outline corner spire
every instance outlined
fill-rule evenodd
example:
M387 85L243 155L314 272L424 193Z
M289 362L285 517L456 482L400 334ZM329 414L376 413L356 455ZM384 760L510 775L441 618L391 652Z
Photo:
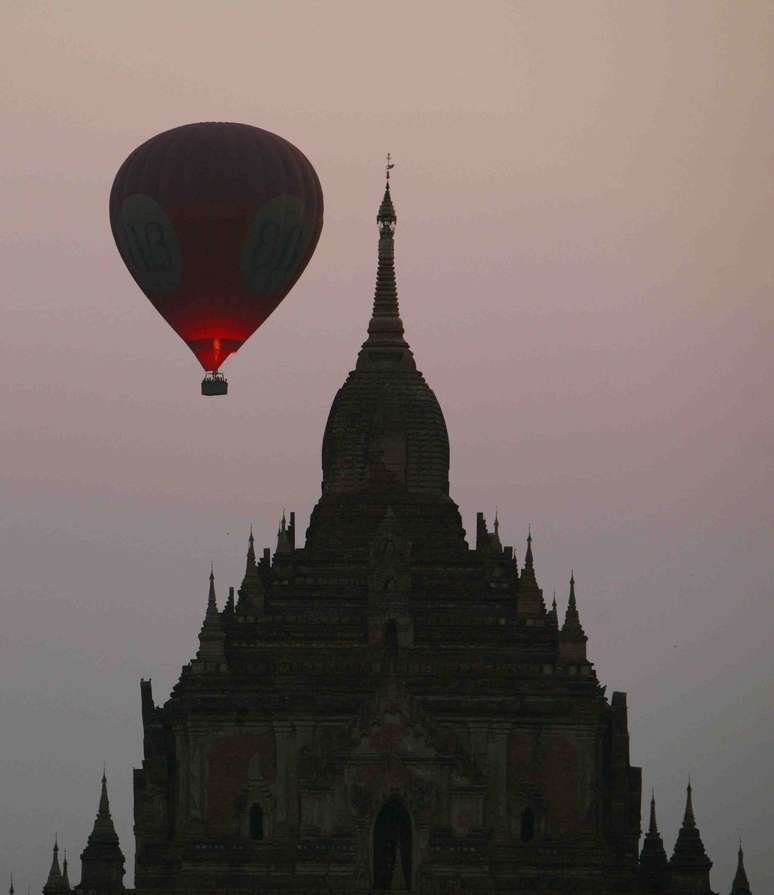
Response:
M669 866L662 839L657 829L654 792L652 791L649 829L645 836L642 849L640 855L638 873L641 879L646 882L648 890L663 891L669 880Z
M251 524L247 550L245 574L239 590L239 602L236 610L243 613L249 608L261 610L263 606L264 590L256 561L253 530Z
M97 815L92 832L89 837L89 843L118 843L118 838L114 826L110 810L107 786L106 770L103 765L103 773L101 779L101 789Z
M197 658L206 661L222 661L224 656L224 645L225 635L222 620L217 605L214 578L214 569L211 565L206 613L199 635L200 648L197 652Z
M560 634L560 658L570 664L586 663L586 649L587 637L580 621L576 600L574 572L571 572L570 589L565 619Z
M532 547L531 524L528 528L527 547L525 557L524 568L525 572L528 569L534 573L534 561Z
M293 545L291 541L291 532L288 526L284 508L277 534L277 544L276 553L280 555L288 555L293 553Z
M517 593L518 597L517 610L518 614L535 617L543 617L547 615L545 603L543 599L542 590L538 585L535 572L534 559L533 555L531 525L528 529L527 544L523 567L519 579Z
M554 628L558 630L558 612L556 600L556 592L554 589L552 602L551 607L548 611L547 615L548 615L550 625Z
M567 609L563 626L562 631L563 636L568 639L586 640L586 636L581 624L577 607L575 591L575 586L574 571L571 571L570 586Z
M749 884L744 866L742 844L740 838L739 846L737 867L730 895L751 895Z
M51 867L43 891L45 894L59 892L63 891L63 879L59 863L58 854L58 841L56 836L55 839Z
M78 889L115 891L123 889L124 861L110 811L106 774L103 766L99 804L92 832L89 836L86 847L81 854L82 870L82 878Z
M673 874L683 879L698 881L709 890L709 871L713 863L706 854L695 819L692 802L692 788L689 777L686 798L686 805L683 822L676 841L673 854L670 860L670 865Z
M62 873L62 881L63 887L66 891L70 891L71 887L68 874L68 866L67 853L66 848L64 851Z

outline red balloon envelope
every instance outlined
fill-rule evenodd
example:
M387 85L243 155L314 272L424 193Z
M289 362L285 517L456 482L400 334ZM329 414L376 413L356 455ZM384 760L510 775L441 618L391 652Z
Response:
M319 180L310 162L295 146L277 135L255 127L233 123L200 123L181 126L154 136L131 153L115 176L109 203L111 228L121 256L141 290L191 349L206 371L217 371L226 356L237 350L277 307L304 270L314 251L322 229L323 199Z

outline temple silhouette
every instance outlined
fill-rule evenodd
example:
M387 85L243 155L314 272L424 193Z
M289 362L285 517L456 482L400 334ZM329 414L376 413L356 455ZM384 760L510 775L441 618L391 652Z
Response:
M626 693L607 694L589 660L574 576L570 576L566 612L545 604L529 534L522 560L501 540L499 520L477 516L474 546L470 546L449 489L449 442L442 409L415 363L399 312L394 263L395 215L388 172L378 215L378 266L372 316L355 365L333 400L322 442L322 489L304 538L298 538L294 513L280 522L275 550L257 556L250 532L244 580L219 604L212 571L198 648L164 705L156 705L150 680L140 681L144 760L134 774L135 891L139 895L163 893L353 893L399 891L441 895L471 892L573 895L711 893L710 868L694 814L690 781L682 826L669 859L658 830L654 798L641 847L641 769L630 765ZM111 895L123 891L124 859L110 813L104 773L97 817L81 859L80 895ZM56 845L44 895L73 892ZM750 895L741 846L731 895Z

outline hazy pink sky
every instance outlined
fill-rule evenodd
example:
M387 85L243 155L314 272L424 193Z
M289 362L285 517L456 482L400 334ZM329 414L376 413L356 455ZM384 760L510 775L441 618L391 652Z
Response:
M601 682L629 693L633 764L642 764L644 790L656 787L664 843L671 854L689 772L693 775L696 815L713 867L713 889L729 891L740 834L754 893L774 890L770 844L774 818L774 678L772 337L774 333L774 7L770 1L416 3L6 2L0 10L3 119L0 325L3 377L0 518L0 719L0 872L16 871L18 892L44 884L54 831L72 854L73 877L96 810L102 761L108 762L113 811L132 880L131 768L142 761L138 678L152 676L157 699L163 700L195 648L212 559L219 593L240 582L249 523L269 546L283 507L296 510L302 529L319 494L321 437L328 409L364 338L373 287L384 153L394 154L398 283L408 339L445 412L452 446L452 491L471 533L476 510L501 513L501 532L522 558L528 522L532 525L539 582L564 605L570 569L575 569L580 610ZM325 226L312 264L277 312L227 365L228 399L203 399L197 361L138 291L113 247L106 202L115 171L132 148L155 133L181 123L211 119L248 122L284 135L303 150L318 170L326 201Z

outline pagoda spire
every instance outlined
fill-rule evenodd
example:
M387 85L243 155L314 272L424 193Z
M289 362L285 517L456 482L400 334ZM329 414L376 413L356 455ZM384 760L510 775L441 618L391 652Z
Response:
M254 547L254 541L253 526L251 522L248 543L248 548L246 558L247 566L246 571L255 566L256 564L256 557Z
M67 852L65 848L63 857L62 876L63 888L68 891L71 891L71 887L69 879L68 871L68 867Z
M92 832L89 837L89 842L114 843L118 844L118 839L111 815L107 787L106 768L103 766L103 773L101 779L101 787L99 804L97 814Z
M558 612L556 598L556 589L553 592L553 597L551 607L548 612L549 622L554 628L558 628Z
M290 529L288 527L284 508L283 511L277 534L277 544L276 553L280 555L287 555L292 554L293 548Z
M208 601L207 603L206 618L209 619L218 614L214 580L214 564L211 562L211 570L209 578Z
M652 793L650 807L650 819L648 831L645 835L639 861L638 873L647 890L659 892L667 887L669 880L669 866L662 839L657 827L654 790Z
M581 624L576 601L574 571L571 571L570 586L567 609L562 629L563 636L577 640L581 639L586 640L586 636Z
M678 834L670 864L673 878L678 877L680 882L679 889L684 883L693 887L696 892L710 892L709 883L709 871L712 866L712 862L706 854L695 819L692 801L692 787L689 779L687 787L685 812L682 825Z
M256 561L253 530L251 524L246 559L245 575L239 590L239 602L237 608L237 612L244 613L250 609L263 610L264 589Z
M749 884L744 865L742 844L740 838L739 846L737 867L730 895L751 895Z
M518 584L518 596L517 611L519 615L535 616L539 617L547 615L543 599L542 590L538 585L535 572L532 542L531 525L528 529L527 546L522 569Z
M386 167L386 179L383 197L379 207L376 220L379 233L377 271L372 313L368 328L368 338L363 344L358 361L358 368L374 359L370 357L376 349L379 357L383 356L380 350L391 349L390 355L399 350L403 364L415 369L414 361L404 336L404 329L399 309L394 257L394 235L397 223L397 217L392 199L390 185L390 172L394 165L388 153Z
M199 635L200 646L197 652L197 659L207 662L222 662L224 657L224 647L225 635L222 620L217 605L214 578L214 568L211 564L207 604L205 615Z
M692 788L689 775L687 787L686 803L683 822L683 827L690 829L694 829L696 825L692 801Z
M106 772L103 766L99 804L92 831L89 836L86 847L81 855L82 869L82 878L78 889L99 889L107 891L123 891L124 859L111 815L108 794Z
M525 554L524 571L529 570L534 575L534 561L532 547L531 525L528 526L527 549Z
M228 594L222 615L222 619L224 616L233 617L235 609L234 587L230 585Z
M569 597L565 618L560 634L560 657L564 662L572 663L586 662L586 649L587 637L581 624L576 601L574 572L571 572Z
M64 888L64 882L61 871L58 856L58 838L55 837L52 860L48 877L43 889L44 895L49 895L49 893L55 893L62 892Z

